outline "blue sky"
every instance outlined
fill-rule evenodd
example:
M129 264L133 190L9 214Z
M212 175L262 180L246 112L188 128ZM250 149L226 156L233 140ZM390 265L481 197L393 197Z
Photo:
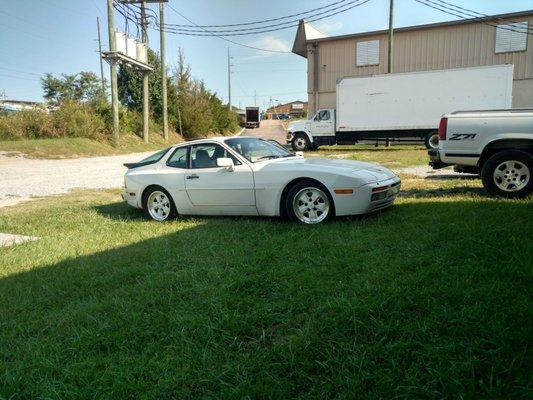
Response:
M83 70L99 72L96 36L96 16L100 17L104 45L107 50L106 0L34 0L20 1L0 0L0 96L4 91L8 98L24 100L41 100L42 92L39 79L43 73L76 73ZM194 76L205 81L208 88L216 92L227 102L227 52L228 44L233 58L232 91L233 105L253 105L255 90L258 106L267 106L270 98L283 102L299 99L306 100L306 60L296 55L260 52L233 45L215 37L192 37L167 34L167 54L169 66L175 63L179 47L183 49ZM262 0L170 0L171 5L197 24L231 24L290 15L332 3L335 0ZM387 28L389 0L372 0L367 3L341 14L316 22L317 27L330 36ZM455 18L411 0L395 0L395 27L451 20ZM487 14L493 14L533 9L532 0L446 0L452 3ZM279 50L290 50L297 28L291 28L283 31L231 38L236 41L254 46ZM167 7L166 23L187 24L185 20ZM150 30L150 47L159 50L159 34ZM115 13L116 27L124 27L123 18ZM106 63L103 70L108 77L109 69Z

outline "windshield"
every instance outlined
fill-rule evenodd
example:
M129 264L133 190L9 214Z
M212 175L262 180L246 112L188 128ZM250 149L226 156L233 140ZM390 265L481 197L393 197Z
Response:
M278 158L295 156L278 144L274 144L265 140L254 138L232 138L225 141L230 147L248 160L255 163L255 162Z

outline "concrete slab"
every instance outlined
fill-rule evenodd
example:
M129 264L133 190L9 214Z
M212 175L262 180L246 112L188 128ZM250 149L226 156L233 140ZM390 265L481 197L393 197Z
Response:
M19 235L12 234L0 233L0 247L4 247L11 246L18 244L19 244L30 241L35 241L39 239L38 237Z

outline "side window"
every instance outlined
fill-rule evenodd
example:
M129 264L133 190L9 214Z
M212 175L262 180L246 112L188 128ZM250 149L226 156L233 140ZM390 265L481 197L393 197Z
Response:
M191 168L213 168L217 166L217 158L232 158L235 165L239 165L242 163L232 155L224 148L221 145L213 143L208 143L204 144L200 144L192 146L190 155L191 159Z
M188 146L183 146L185 147L180 147L176 149L174 153L170 156L167 162L167 165L174 168L180 168L185 169L188 167L187 164L187 154Z
M327 110L322 110L320 113L319 120L322 121L328 121L330 118L330 112Z

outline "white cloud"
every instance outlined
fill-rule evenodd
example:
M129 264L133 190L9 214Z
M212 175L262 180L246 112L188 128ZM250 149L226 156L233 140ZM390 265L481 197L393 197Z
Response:
M280 39L270 35L261 38L249 44L251 46L252 46L269 50L280 51L287 52L291 50L289 46L285 42Z
M324 21L316 25L317 29L323 32L324 33L332 33L339 30L343 28L343 23L339 21L335 21L327 22L329 21Z

